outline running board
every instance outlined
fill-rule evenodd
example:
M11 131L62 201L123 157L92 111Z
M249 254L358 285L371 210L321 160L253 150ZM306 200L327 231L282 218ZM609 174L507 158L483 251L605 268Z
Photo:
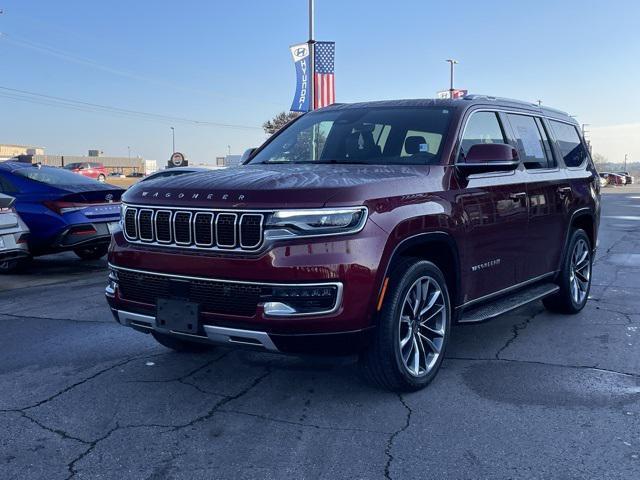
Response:
M536 285L519 290L513 293L481 305L476 307L471 307L463 312L461 317L458 323L475 323L485 321L503 314L537 300L552 294L559 290L559 286L549 282Z

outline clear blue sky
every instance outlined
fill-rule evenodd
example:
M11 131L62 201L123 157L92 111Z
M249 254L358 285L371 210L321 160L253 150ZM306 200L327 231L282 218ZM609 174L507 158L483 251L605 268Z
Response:
M287 46L307 39L306 0L163 1L0 0L0 33L0 86L135 110L221 123L259 126L274 114L289 108L294 85L294 70ZM457 86L471 91L543 102L577 115L579 122L602 125L640 122L640 3L636 0L593 0L477 1L438 2L434 1L317 0L317 39L336 41L336 85L338 102L394 98L431 97L449 85L446 58L458 58ZM49 153L82 154L93 147L112 155L138 154L164 161L171 150L170 122L142 120L14 101L0 96L0 143L42 144ZM177 148L194 161L211 160L231 148L235 154L265 138L260 129L236 129L175 124Z

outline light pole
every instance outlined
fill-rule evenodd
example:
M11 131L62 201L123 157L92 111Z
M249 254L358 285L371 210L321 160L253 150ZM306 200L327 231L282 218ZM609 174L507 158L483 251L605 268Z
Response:
M170 128L172 132L172 154L175 153L175 129L172 125Z
M129 146L127 146L128 152L128 158L130 164L131 156L131 147Z
M315 0L308 0L309 30L309 38L308 42L309 50L310 79L309 86L309 90L311 106L310 110L315 110L316 107L315 102L315 55L314 48L315 38L314 40L315 32L314 18L315 12Z
M628 154L625 154L624 161L624 171L627 172L627 162Z
M454 66L459 63L457 60L453 59L447 59L446 62L450 63L450 90L449 88L450 94L450 98L453 99L454 91Z

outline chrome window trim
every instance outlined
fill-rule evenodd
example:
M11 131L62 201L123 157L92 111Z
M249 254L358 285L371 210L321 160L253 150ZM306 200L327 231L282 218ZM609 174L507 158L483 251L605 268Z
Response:
M239 244L241 248L249 249L252 250L260 247L263 241L264 236L264 232L263 228L264 224L265 216L264 214L256 213L243 213L240 217L238 224L239 240ZM253 245L247 245L243 244L242 235L242 219L246 216L256 216L260 217L259 228L260 233L258 242Z
M215 216L215 224L216 242L217 246L223 249L236 248L237 242L237 235L238 217L238 213L226 211L219 214ZM229 215L234 217L233 228L233 242L230 244L225 244L221 243L218 230L218 222L221 215Z
M153 223L155 235L155 242L162 244L171 244L173 240L173 227L172 229L173 221L173 215L171 211L162 209L156 211L153 217ZM158 236L157 225L157 217L159 213L169 213L169 232L170 238L168 241L160 240Z
M142 274L160 276L171 278L209 282L233 284L274 287L278 288L297 287L309 288L336 287L336 296L334 306L329 310L305 313L307 312L279 316L273 315L265 315L265 317L272 318L283 318L330 315L335 313L341 308L344 289L343 283L338 281L317 283L282 283L260 282L200 277L172 274L121 267L108 262L108 268L118 271L119 270ZM259 307L263 303L258 303Z
M214 234L214 223L217 216L212 212L197 211L193 217L193 242L195 246L202 247L214 247L216 243L216 238ZM203 243L199 243L197 238L196 227L198 215L211 215L211 220L209 224L211 238L211 242L208 244Z
M136 215L138 239L143 242L153 242L156 240L153 238L154 232L154 210L149 208L142 208L137 211ZM140 224L140 216L145 211L151 212L151 238L146 239L142 237L141 233Z
M192 220L193 218L193 214L191 211L183 210L177 210L173 215L172 227L173 231L173 237L175 245L184 246L190 246L193 242L192 233L193 227L192 229L193 224ZM189 240L188 242L180 242L177 240L176 229L176 216L181 213L187 213L189 216L188 224Z

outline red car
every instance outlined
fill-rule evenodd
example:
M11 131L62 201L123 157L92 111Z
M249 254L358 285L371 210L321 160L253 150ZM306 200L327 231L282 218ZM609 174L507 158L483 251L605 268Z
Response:
M541 298L549 310L577 314L588 300L600 212L599 179L577 123L567 114L533 104L484 96L469 96L453 100L407 100L335 105L302 115L268 140L237 167L140 182L124 193L121 231L114 232L109 251L110 272L106 295L118 323L152 335L160 343L175 350L194 351L214 344L295 353L359 353L365 376L387 389L399 391L423 388L434 378L445 354L453 323L479 323Z
M64 168L78 174L103 182L106 180L108 173L103 164L98 162L76 162L64 166Z

